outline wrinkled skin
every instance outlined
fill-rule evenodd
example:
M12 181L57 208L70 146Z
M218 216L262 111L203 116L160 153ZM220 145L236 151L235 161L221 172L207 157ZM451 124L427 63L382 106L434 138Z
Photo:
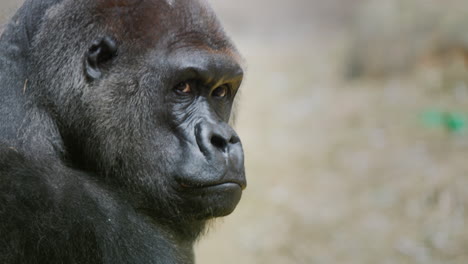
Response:
M230 214L236 207L246 186L242 146L239 137L229 124L235 97L241 84L243 73L238 53L226 36L209 6L200 0L27 0L9 24L0 39L0 235L0 263L193 263L192 245L202 232L208 219Z

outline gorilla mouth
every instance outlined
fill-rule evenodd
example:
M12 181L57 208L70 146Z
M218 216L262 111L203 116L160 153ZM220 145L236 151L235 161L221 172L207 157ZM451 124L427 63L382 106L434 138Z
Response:
M225 180L225 181L205 183L193 182L187 183L185 180L183 183L179 183L179 191L183 198L185 198L185 207L188 215L192 215L200 219L209 219L215 217L220 217L228 215L233 212L240 200L244 189L245 189L246 184L239 181Z
M245 181L237 180L223 180L225 181L213 182L208 182L204 183L200 182L178 181L179 186L186 190L190 190L205 189L220 187L237 188L241 188L239 189L244 190L246 187L246 183Z

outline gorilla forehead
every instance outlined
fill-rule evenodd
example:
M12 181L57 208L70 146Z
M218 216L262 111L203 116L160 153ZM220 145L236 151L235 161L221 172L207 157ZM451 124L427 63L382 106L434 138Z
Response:
M137 40L140 45L151 47L156 43L165 42L168 46L175 47L179 45L200 48L207 48L215 50L230 51L234 49L224 32L214 13L204 0L94 0L94 15L103 19L105 27L113 33L119 40L126 41Z

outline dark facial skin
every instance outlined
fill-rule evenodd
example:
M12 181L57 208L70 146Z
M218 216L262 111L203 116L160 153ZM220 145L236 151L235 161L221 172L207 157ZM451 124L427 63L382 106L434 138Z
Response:
M0 133L0 228L0 235L7 244L0 243L0 263L11 263L39 259L39 263L193 263L192 245L202 232L208 219L229 215L236 207L246 186L242 145L239 137L230 125L233 107L243 76L240 57L208 5L201 0L27 0L0 39Z
M213 216L223 216L232 212L240 199L241 192L246 186L242 147L238 135L228 124L234 99L242 79L242 71L238 64L226 55L213 54L208 52L178 51L179 54L171 54L168 60L176 74L171 79L182 80L175 85L167 85L173 88L166 97L170 109L167 113L169 126L173 129L177 144L177 148L180 153L175 161L173 176L175 189L183 195L188 203L188 208L194 209L193 213L205 211ZM208 207L210 211L202 210Z

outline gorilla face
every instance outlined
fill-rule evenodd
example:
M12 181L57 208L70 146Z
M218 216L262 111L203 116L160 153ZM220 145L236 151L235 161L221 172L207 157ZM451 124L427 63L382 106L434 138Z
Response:
M234 99L242 79L242 71L237 62L225 54L218 54L202 51L188 51L180 50L168 57L168 65L171 65L173 74L167 87L173 87L166 98L169 108L166 122L171 129L175 144L167 148L174 148L177 153L174 161L174 165L170 170L177 190L183 194L186 201L191 201L191 209L195 212L208 208L210 213L216 216L226 215L232 212L240 198L242 189L246 188L246 182L244 172L243 152L240 140L236 133L228 124Z
M148 92L145 97L149 114L149 120L139 122L146 122L149 139L141 141L144 157L135 158L138 164L147 156L148 168L153 167L151 171L142 172L156 182L151 186L170 186L167 195L176 195L179 201L174 201L178 209L183 208L184 212L201 217L223 216L232 212L239 201L242 191L246 186L242 146L239 138L234 130L228 124L234 99L242 79L242 70L235 59L223 53L219 54L207 51L181 48L160 56L149 55L143 68L149 69L140 80L140 89ZM147 192L160 194L161 190L151 189ZM148 165L157 163L157 167ZM165 68L164 74L159 70ZM146 188L145 182L141 187ZM145 179L142 173L141 179ZM165 183L159 183L163 179Z
M181 217L201 220L229 214L234 210L246 185L243 152L239 137L229 124L233 103L243 77L243 71L239 62L239 55L226 36L212 12L203 2L182 0L170 3L162 0L147 1L125 0L94 0L85 2L89 5L93 24L79 23L73 21L88 19L69 12L51 12L42 25L43 31L48 33L40 35L35 41L34 48L39 69L47 69L43 78L54 79L49 75L61 75L63 82L50 85L47 89L58 89L62 92L41 93L58 95L44 99L54 111L67 151L67 158L78 168L94 172L101 181L110 186L121 189L124 196L137 208L155 215L173 220ZM57 57L58 52L61 59L75 66L70 77L70 68L60 69L48 57ZM75 43L87 42L86 49L61 45L60 40L65 35ZM52 30L65 21L69 23L68 32L59 32ZM88 33L74 39L73 30ZM70 10L66 1L56 9Z

